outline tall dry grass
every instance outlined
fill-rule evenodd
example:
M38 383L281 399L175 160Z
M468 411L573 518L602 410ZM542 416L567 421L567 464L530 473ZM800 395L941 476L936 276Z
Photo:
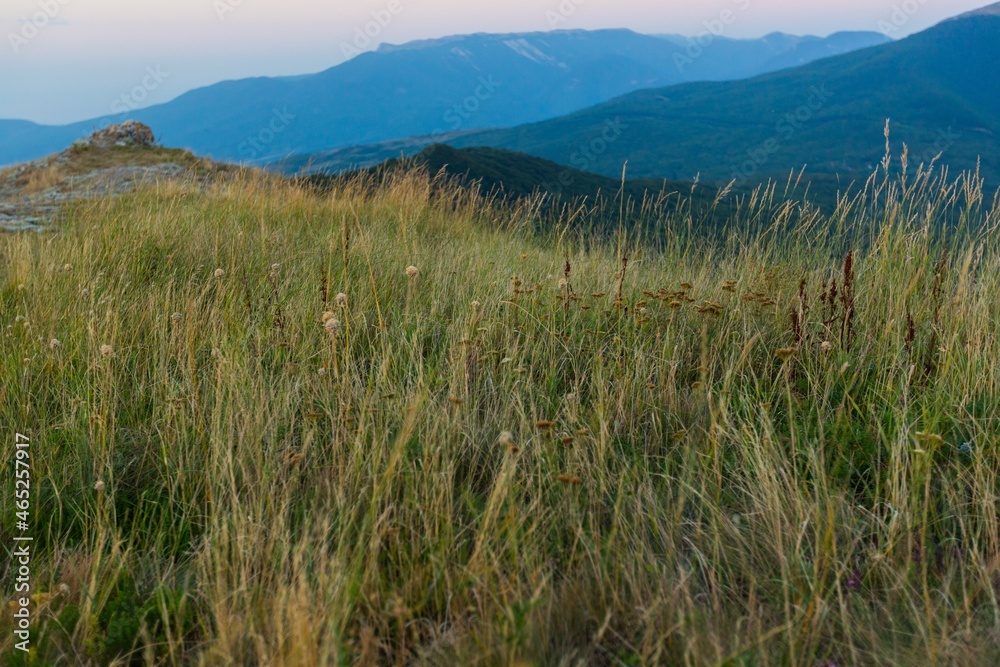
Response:
M349 184L323 198L269 179L235 179L205 192L177 183L69 209L57 232L0 237L1 423L32 436L37 624L33 656L15 654L6 624L0 646L9 664L390 665L702 665L995 664L1000 656L1000 526L997 515L1000 396L998 209L973 175L952 181L920 172L901 182L875 177L830 213L781 201L772 187L738 201L725 228L702 234L683 211L607 241L568 227L537 235L532 204L497 212L463 191L433 192L425 176L400 176L379 189ZM11 522L4 516L0 542L11 545ZM12 498L12 474L0 486Z

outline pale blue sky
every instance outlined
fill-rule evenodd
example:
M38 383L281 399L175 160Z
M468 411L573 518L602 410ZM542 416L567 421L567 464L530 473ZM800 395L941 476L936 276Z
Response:
M757 37L772 31L824 35L840 30L888 30L894 38L919 31L949 16L989 4L989 0L541 0L218 0L4 0L0 4L0 118L20 118L46 123L63 123L112 113L123 104L145 106L169 100L187 90L227 79L261 75L302 74L321 70L343 61L346 47L365 26L376 35L367 49L383 41L392 43L469 32L542 31L557 28L627 27L641 32L697 34L728 9L735 18L723 33L730 37ZM380 17L384 26L371 23Z

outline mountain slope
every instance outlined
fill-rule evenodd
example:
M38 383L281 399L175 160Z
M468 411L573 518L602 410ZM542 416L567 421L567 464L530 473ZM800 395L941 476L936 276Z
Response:
M886 40L876 32L849 39L834 37L814 43L817 38L771 38L764 40L717 40L689 68L676 61L685 44L623 30L601 30L499 35L470 35L386 47L359 56L339 66L311 75L229 81L189 92L168 103L133 112L127 116L151 126L167 145L185 148L220 159L261 163L296 153L306 153L421 135L433 135L491 127L508 127L563 115L635 90L706 78L735 78L788 65L779 57L811 58ZM41 156L122 117L55 127L0 120L0 165Z
M819 61L803 67L736 82L687 84L670 88L639 91L558 119L511 129L471 134L448 143L458 146L486 145L524 152L613 177L627 160L632 176L686 179L698 170L706 180L745 182L766 177L783 177L806 164L814 174L867 175L885 153L883 133L886 119L891 118L895 155L908 143L911 165L943 153L941 161L962 168L974 168L981 155L983 173L992 179L1000 178L1000 88L994 81L1000 66L1000 17L986 13L953 19L901 41Z
M626 195L636 201L661 194L680 193L697 205L709 205L713 200L717 191L708 187L694 189L693 184L654 179L629 179L623 184L621 180L584 172L533 156L485 147L464 149L457 149L441 143L426 148L413 158L389 160L379 166L356 173L378 174L411 167L415 164L424 166L430 174L443 173L454 178L462 185L478 184L482 192L511 200L543 193L567 201L587 199L591 202L605 198L615 198L623 188ZM306 179L319 185L338 177L314 175ZM354 174L344 174L347 179Z

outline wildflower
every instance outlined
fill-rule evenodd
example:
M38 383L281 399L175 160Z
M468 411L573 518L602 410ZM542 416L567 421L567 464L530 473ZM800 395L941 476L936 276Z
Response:
M577 476L573 475L569 473L561 473L557 479L561 482L568 485L573 485L573 486L581 484L581 479Z
M692 284L688 282L681 282L680 287L685 290L689 290L693 288Z
M464 399L454 395L450 395L448 398L449 402L450 402L455 405L460 405L464 403Z
M60 348L61 347L61 343L58 339L54 338L52 338L49 343L49 345L50 349L55 350Z
M405 273L408 278L412 279L416 279L419 275L419 271L416 266L410 265L405 269Z
M324 318L323 326L331 335L335 335L339 332L340 324L339 320L332 316L329 318Z
M170 319L175 322L181 321L183 319L183 315L179 312L175 312L171 315Z
M336 295L335 300L336 304L342 307L346 307L347 303L347 295L342 292Z
M587 428L581 428L576 431L577 436L585 436L589 434L589 429Z
M555 422L546 420L538 420L535 424L536 428L542 431L547 431L551 429L555 424Z
M797 352L796 348L792 347L782 348L776 350L776 356L783 361L787 360L793 356Z
M565 446L569 446L573 443L575 439L574 436L570 435L566 435L561 439L561 443Z
M111 357L113 354L113 349L111 345L105 344L100 346L100 354L105 357Z
M94 488L99 494L104 492L105 486L105 485L103 481L99 479L95 482Z
M297 453L293 454L290 454L287 459L288 466L294 466L299 463L305 459L305 455L301 453Z
M674 300L667 305L672 309L677 309L681 308L684 304L680 301Z
M732 280L726 280L722 287L722 291L732 292L736 292L736 281Z
M594 298L599 298L603 297L607 293L601 292L595 292L590 295Z

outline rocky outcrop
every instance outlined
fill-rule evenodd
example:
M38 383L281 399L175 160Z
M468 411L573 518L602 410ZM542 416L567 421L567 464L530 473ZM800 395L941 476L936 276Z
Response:
M154 145L156 139L151 129L144 124L136 121L127 121L119 124L114 124L94 132L90 136L75 142L73 146L78 148L89 147L103 148L132 146L137 147L149 147Z

